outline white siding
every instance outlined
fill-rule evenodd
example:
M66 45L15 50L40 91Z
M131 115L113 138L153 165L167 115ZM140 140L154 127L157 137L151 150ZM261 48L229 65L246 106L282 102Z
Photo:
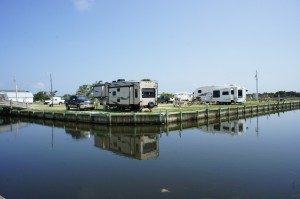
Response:
M16 96L16 92L8 91L6 91L6 92L8 99L9 100L21 102L33 103L33 94L31 92L27 91L23 91L17 92L17 94Z

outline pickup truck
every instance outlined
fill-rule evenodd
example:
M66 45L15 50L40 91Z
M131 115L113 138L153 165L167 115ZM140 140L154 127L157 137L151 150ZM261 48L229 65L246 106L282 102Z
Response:
M82 96L72 95L69 100L65 100L65 105L67 110L70 110L71 108L75 108L79 111L84 109L88 109L92 110L95 109L95 105L93 101L92 101L86 96Z
M52 99L48 100L45 100L44 104L54 105L59 105L65 103L65 100L62 99L62 97L53 97L53 100L52 102ZM53 104L51 103L53 102Z

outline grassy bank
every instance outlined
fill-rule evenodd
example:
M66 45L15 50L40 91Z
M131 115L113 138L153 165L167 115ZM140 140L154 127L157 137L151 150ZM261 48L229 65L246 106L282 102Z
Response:
M155 113L160 112L171 112L190 111L203 110L207 108L212 109L225 108L232 107L232 108L240 106L249 106L267 104L273 104L291 102L289 101L282 102L274 101L265 101L259 102L255 101L251 101L244 104L221 105L211 104L191 105L187 104L183 104L180 106L175 106L172 104L160 104L155 108L151 111ZM60 105L54 105L53 107L49 107L49 105L39 104L35 104L35 103L31 105L29 109L32 110L36 111L55 112L65 112L76 111L76 109L71 110L67 111L64 104ZM103 110L103 107L99 104L96 109L92 111L90 112L100 113L120 113L120 112L113 110ZM143 110L145 112L149 112L148 108ZM91 111L81 111L84 112L89 112Z

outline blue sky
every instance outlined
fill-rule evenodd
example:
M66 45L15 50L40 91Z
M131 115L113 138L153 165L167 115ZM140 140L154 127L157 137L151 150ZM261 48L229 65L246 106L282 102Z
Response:
M193 92L198 86L231 84L244 85L250 93L255 92L255 71L258 70L259 86L259 92L274 92L282 90L299 92L300 62L300 0L294 0L175 0L63 0L0 0L0 90L9 89L14 89L13 79L16 79L19 89L28 90L34 93L41 91L50 91L50 73L52 74L54 90L58 90L58 95L75 93L80 85L93 83L100 80L110 82L117 79L136 80L147 78L159 81L159 92L173 93L182 91Z

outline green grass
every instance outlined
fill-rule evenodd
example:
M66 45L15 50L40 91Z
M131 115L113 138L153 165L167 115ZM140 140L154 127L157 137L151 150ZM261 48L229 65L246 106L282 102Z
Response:
M171 112L186 111L192 111L201 110L205 110L206 108L211 109L228 108L228 107L233 108L244 106L262 105L265 104L274 104L278 102L276 101L262 102L258 102L252 101L254 102L248 102L244 104L237 104L225 105L209 104L195 105L178 107L170 106L159 106L153 110L156 112L165 111Z
M245 104L220 105L212 104L206 104L196 105L186 106L176 107L172 104L160 104L155 108L151 111L153 113L166 112L192 111L203 110L207 108L211 109L226 108L230 107L234 108L244 106L262 105L265 104L275 104L279 102L277 101L266 101L260 102L254 101L250 101ZM65 112L76 111L75 109L71 109L70 111L66 110L65 105L55 105L52 107L47 106L49 105L38 104L34 104L28 109L34 111L56 112ZM122 112L113 110L103 110L103 106L98 106L96 110L90 111L82 111L82 112L103 113L127 113L130 111L126 112ZM151 112L147 108L143 110L148 113ZM284 101L287 102L292 102L290 101Z

